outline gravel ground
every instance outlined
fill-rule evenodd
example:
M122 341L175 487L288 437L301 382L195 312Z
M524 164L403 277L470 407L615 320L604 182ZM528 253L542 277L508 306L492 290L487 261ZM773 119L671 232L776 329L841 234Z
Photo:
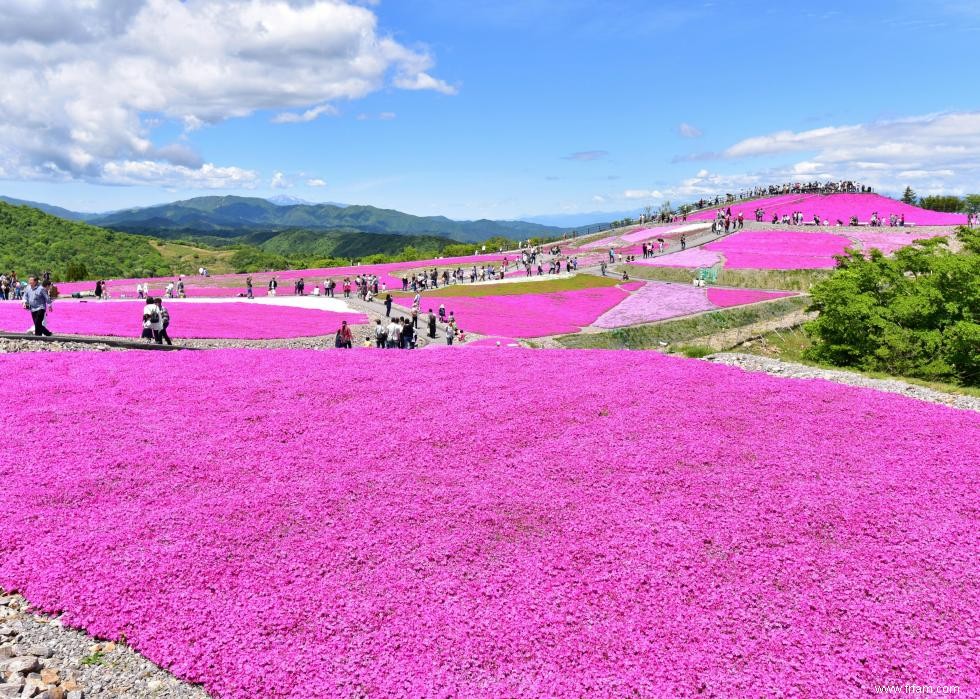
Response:
M16 339L0 338L0 354L20 352L50 352L79 351L126 351L121 348L114 348L107 345L70 342L46 342L22 339Z
M873 379L851 371L824 369L745 353L717 353L704 358L709 361L738 367L748 371L762 372L774 375L795 378L819 378L854 386L869 388L881 391L899 394L929 402L942 404L961 409L980 412L980 398L971 396L945 393L924 387L894 379Z
M17 697L40 699L103 699L125 697L150 697L162 699L205 699L209 696L202 688L183 683L124 645L111 642L101 642L79 631L65 628L56 617L37 615L31 612L26 601L20 595L2 595L0 599L0 698Z

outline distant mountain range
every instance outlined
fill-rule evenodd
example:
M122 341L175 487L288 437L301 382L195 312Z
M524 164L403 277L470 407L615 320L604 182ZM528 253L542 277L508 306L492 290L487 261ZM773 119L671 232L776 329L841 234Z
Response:
M76 221L84 221L95 215L81 213L68 210L57 206L36 202L28 201L0 195L0 201L17 206L28 206L57 217L64 219Z
M393 210L361 205L292 203L290 199L278 198L274 201L260 198L235 196L208 196L148 207L131 208L103 214L86 214L44 204L8 198L2 199L17 205L27 205L66 219L82 221L114 230L166 238L211 237L234 239L253 234L300 230L345 233L371 233L410 236L434 236L462 242L479 242L495 237L514 239L557 236L564 232L566 228L521 221L457 221L439 216L420 217Z

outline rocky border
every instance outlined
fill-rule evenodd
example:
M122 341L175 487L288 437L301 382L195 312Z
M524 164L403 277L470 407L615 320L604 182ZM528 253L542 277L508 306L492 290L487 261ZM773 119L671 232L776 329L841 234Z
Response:
M855 372L836 369L826 369L745 353L723 353L708 355L704 360L738 367L747 371L760 372L783 377L808 379L819 378L843 384L903 395L923 401L940 404L960 409L980 412L980 398L972 396L946 393L896 379L874 379Z
M117 699L121 697L151 697L161 699L208 699L209 695L200 687L182 682L123 644L112 642L101 642L80 631L65 627L58 617L37 614L31 611L29 604L21 595L4 595L0 590L0 699Z

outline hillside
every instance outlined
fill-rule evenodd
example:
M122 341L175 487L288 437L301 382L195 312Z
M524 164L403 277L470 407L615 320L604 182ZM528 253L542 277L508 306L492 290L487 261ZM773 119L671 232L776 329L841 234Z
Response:
M16 206L27 206L64 219L76 221L85 221L92 217L92 215L72 211L58 206L0 195L0 202L4 202Z
M202 197L147 208L129 209L93 218L91 223L116 230L165 237L183 237L202 234L236 239L246 232L295 229L411 235L442 237L464 242L478 242L494 237L518 238L558 236L566 229L518 221L455 221L441 216L419 217L393 210L361 205L341 206L330 204L301 204L285 206L259 198L232 196Z
M43 212L30 206L16 206L0 201L0 269L6 272L13 271L22 277L29 274L51 271L56 279L68 279L68 265L84 266L83 276L88 278L103 277L138 277L165 273L170 270L164 258L146 238L100 228L80 222L66 220Z

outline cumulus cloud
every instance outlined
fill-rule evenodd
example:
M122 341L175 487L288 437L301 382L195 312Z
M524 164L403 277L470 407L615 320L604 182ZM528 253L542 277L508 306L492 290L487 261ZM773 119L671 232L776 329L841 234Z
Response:
M187 132L263 110L275 110L278 123L306 122L336 112L335 102L358 99L387 86L452 94L455 88L432 76L433 58L424 50L406 47L379 31L376 16L367 6L344 0L7 0L0 4L0 69L5 79L0 101L0 167L7 176L26 179L70 179L109 183L150 182L155 172L166 183L200 186L238 186L249 171L206 163L183 144L157 146L153 141L153 129L162 122L180 123Z
M270 182L271 189L284 189L289 188L293 185L286 177L284 173L280 171L276 171L273 176Z
M306 181L306 185L310 187L321 188L327 186L327 182L322 179L318 178L312 178L307 180Z
M787 175L855 179L888 191L909 185L926 192L962 193L980 181L980 111L934 114L854 125L832 126L797 132L783 131L749 138L734 144L718 156L729 159L805 154L806 159L768 171L772 176Z
M605 158L610 154L606 151L602 150L593 150L591 151L582 151L573 153L563 157L563 159L583 162L599 160Z
M700 138L704 132L697 127L685 122L678 125L678 134L685 138Z

